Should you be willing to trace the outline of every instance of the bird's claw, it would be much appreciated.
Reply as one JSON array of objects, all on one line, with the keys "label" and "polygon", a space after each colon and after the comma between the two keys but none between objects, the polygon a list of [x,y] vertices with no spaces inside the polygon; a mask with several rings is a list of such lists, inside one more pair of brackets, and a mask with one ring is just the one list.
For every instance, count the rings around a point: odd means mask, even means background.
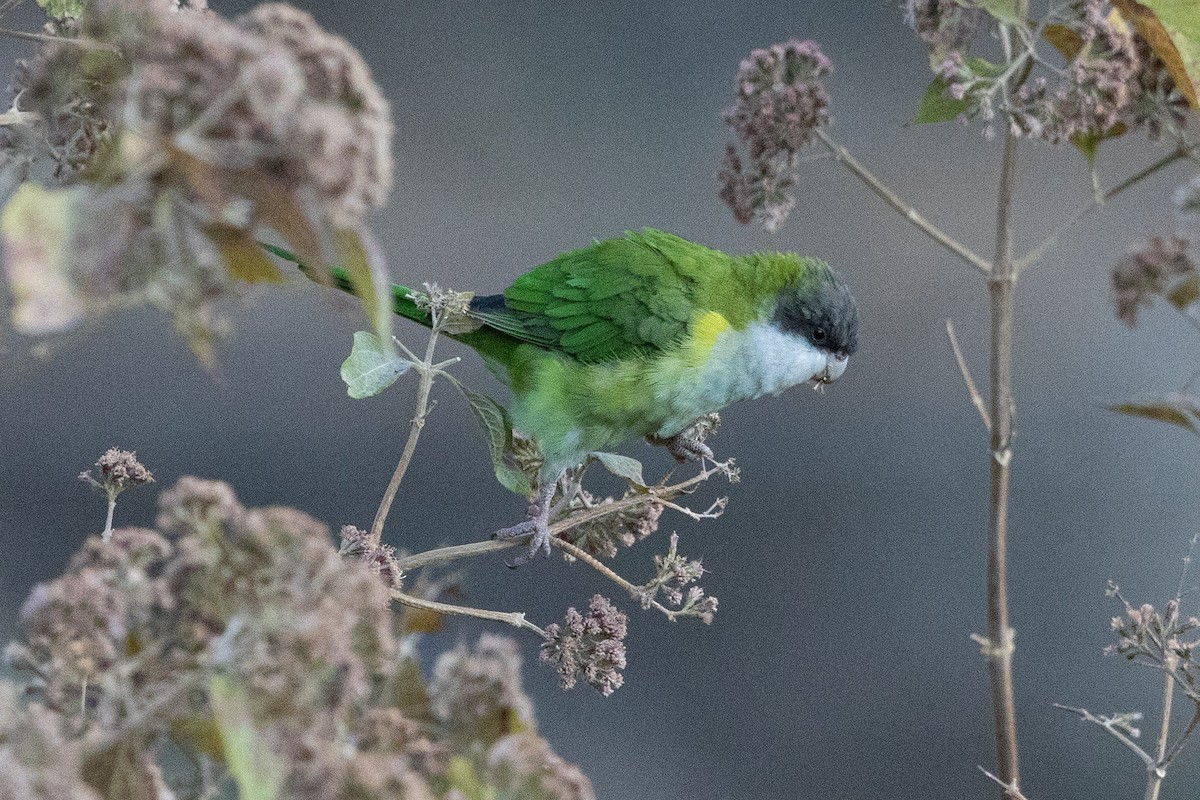
[{"label": "bird's claw", "polygon": [[521,566],[527,563],[540,553],[547,558],[551,553],[551,534],[549,528],[549,509],[535,504],[531,509],[531,518],[516,525],[498,530],[493,534],[493,538],[500,540],[512,539],[530,536],[530,543],[527,551],[507,566],[514,568]]},{"label": "bird's claw", "polygon": [[677,462],[682,463],[686,461],[701,462],[706,459],[715,461],[712,449],[700,440],[686,436],[682,433],[668,438],[647,437],[652,443],[663,445]]}]

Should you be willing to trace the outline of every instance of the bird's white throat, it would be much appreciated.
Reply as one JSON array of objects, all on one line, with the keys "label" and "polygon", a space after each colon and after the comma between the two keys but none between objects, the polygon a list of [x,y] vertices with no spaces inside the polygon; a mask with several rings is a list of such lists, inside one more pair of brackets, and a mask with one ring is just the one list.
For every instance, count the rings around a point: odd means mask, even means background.
[{"label": "bird's white throat", "polygon": [[719,335],[696,383],[711,394],[709,400],[713,407],[720,407],[739,400],[752,399],[768,394],[777,394],[789,388],[815,379],[824,374],[827,366],[831,369],[830,379],[836,379],[844,369],[846,361],[837,362],[802,336],[789,333],[772,324],[756,322],[741,330],[730,328]]}]

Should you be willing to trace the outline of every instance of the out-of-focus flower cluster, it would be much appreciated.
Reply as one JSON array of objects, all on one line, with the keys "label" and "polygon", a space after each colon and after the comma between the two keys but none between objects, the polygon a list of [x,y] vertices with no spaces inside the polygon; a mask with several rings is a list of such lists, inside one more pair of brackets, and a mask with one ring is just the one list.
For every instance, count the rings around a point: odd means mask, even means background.
[{"label": "out-of-focus flower cluster", "polygon": [[[1019,49],[1012,64],[994,64],[968,55],[973,41],[991,18],[980,10],[937,0],[907,0],[906,19],[930,51],[931,67],[942,82],[945,98],[965,103],[959,119],[983,119],[985,137],[995,135],[994,120],[1003,113],[1013,134],[1058,143],[1090,144],[1144,125],[1153,139],[1187,124],[1187,104],[1163,62],[1107,0],[1080,0],[1054,8],[1053,16],[1028,31],[1031,36],[1041,31],[1067,64],[1049,69],[1050,59],[1046,42],[1033,42],[1034,51]],[[1016,89],[1009,94],[1001,83],[1007,78]],[[1048,68],[1036,69],[1035,59]]]},{"label": "out-of-focus flower cluster", "polygon": [[1200,177],[1195,177],[1179,187],[1174,194],[1175,235],[1152,238],[1149,243],[1127,254],[1113,269],[1112,280],[1114,304],[1117,317],[1131,327],[1135,327],[1140,309],[1151,306],[1156,297],[1164,298],[1173,306],[1188,315],[1195,312],[1195,304],[1200,298],[1200,275],[1190,247],[1200,233]]},{"label": "out-of-focus flower cluster", "polygon": [[5,651],[11,666],[28,677],[25,703],[14,700],[14,685],[0,681],[0,797],[124,800],[130,797],[171,798],[158,761],[166,741],[210,765],[196,775],[171,775],[174,785],[195,781],[187,796],[214,796],[224,775],[246,779],[239,769],[252,762],[256,779],[276,781],[279,797],[326,799],[473,797],[480,791],[545,800],[589,800],[595,796],[585,776],[553,754],[534,732],[531,703],[520,687],[520,661],[513,641],[485,635],[474,648],[462,647],[441,655],[428,688],[402,642],[390,604],[394,583],[366,551],[338,555],[326,526],[290,507],[246,509],[226,483],[185,477],[161,496],[156,529],[118,528],[107,541],[91,537],[61,577],[35,587],[20,612],[26,635]]},{"label": "out-of-focus flower cluster", "polygon": [[1200,641],[1197,631],[1200,627],[1200,618],[1181,616],[1179,598],[1170,600],[1162,611],[1150,604],[1135,606],[1128,601],[1117,585],[1110,581],[1106,594],[1117,598],[1124,606],[1124,615],[1112,617],[1111,626],[1118,642],[1108,647],[1106,652],[1122,655],[1131,660],[1139,660],[1170,671],[1178,680],[1180,687],[1194,700],[1200,703],[1200,687],[1197,683],[1199,666],[1193,659]]},{"label": "out-of-focus flower cluster", "polygon": [[718,605],[717,597],[707,596],[700,586],[689,586],[704,575],[705,571],[700,560],[692,560],[678,554],[678,534],[672,533],[668,554],[655,556],[656,573],[654,578],[643,587],[641,597],[642,607],[650,607],[660,593],[668,606],[674,608],[673,617],[692,616],[700,618],[705,624],[711,624]]},{"label": "out-of-focus flower cluster", "polygon": [[621,671],[627,665],[624,641],[627,631],[627,617],[606,598],[598,594],[593,596],[587,614],[582,614],[573,607],[568,609],[564,623],[554,623],[547,627],[548,640],[542,647],[539,658],[557,669],[564,688],[571,689],[580,677],[607,697],[624,683]]},{"label": "out-of-focus flower cluster", "polygon": [[[207,10],[202,2],[179,3],[174,0],[92,0],[77,19],[52,20],[38,54],[19,64],[12,82],[14,110],[0,140],[4,163],[25,164],[40,156],[51,156],[67,189],[46,190],[27,184],[15,196],[5,229],[8,280],[18,300],[16,322],[24,333],[49,333],[75,323],[84,314],[145,302],[168,310],[201,358],[211,362],[214,339],[225,327],[214,303],[238,293],[239,282],[279,281],[282,276],[255,244],[256,231],[272,228],[312,267],[361,249],[365,214],[384,203],[392,182],[392,124],[388,105],[360,55],[345,40],[322,29],[309,14],[280,3],[263,4],[233,22]],[[54,248],[37,247],[36,237],[53,240]]]},{"label": "out-of-focus flower cluster", "polygon": [[1189,253],[1189,241],[1178,236],[1154,237],[1147,246],[1129,254],[1113,268],[1112,283],[1117,317],[1131,327],[1135,326],[1139,309],[1150,306],[1155,297],[1167,297],[1176,307],[1184,308],[1200,296],[1200,276]]},{"label": "out-of-focus flower cluster", "polygon": [[817,130],[827,125],[829,99],[824,82],[833,66],[814,41],[791,41],[755,50],[740,64],[736,78],[737,102],[725,112],[725,121],[733,129],[746,153],[745,161],[736,145],[728,144],[719,177],[721,199],[730,207],[739,222],[748,223],[757,217],[769,230],[775,230],[786,218],[794,204],[791,188],[796,180],[796,154],[813,140]]}]

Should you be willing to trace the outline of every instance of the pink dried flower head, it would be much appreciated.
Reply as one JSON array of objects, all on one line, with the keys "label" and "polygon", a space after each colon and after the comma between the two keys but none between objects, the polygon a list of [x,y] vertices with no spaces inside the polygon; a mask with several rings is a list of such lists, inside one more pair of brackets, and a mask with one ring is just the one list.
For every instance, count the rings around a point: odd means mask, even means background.
[{"label": "pink dried flower head", "polygon": [[1199,279],[1195,264],[1188,253],[1189,241],[1175,236],[1166,238],[1154,237],[1149,245],[1128,255],[1113,268],[1112,283],[1117,317],[1131,327],[1136,326],[1138,310],[1142,307],[1149,307],[1156,296],[1169,297],[1174,302],[1183,302],[1184,296],[1173,297],[1173,288]]},{"label": "pink dried flower head", "polygon": [[111,496],[115,496],[127,488],[155,481],[152,473],[136,459],[136,451],[126,451],[111,447],[96,463],[99,475],[98,479],[93,477],[90,470],[80,473],[80,479],[106,491]]},{"label": "pink dried flower head", "polygon": [[568,609],[564,624],[551,624],[546,630],[549,640],[541,646],[540,660],[557,668],[564,689],[573,688],[580,676],[607,697],[623,684],[621,672],[626,666],[626,653],[623,641],[627,632],[627,617],[606,598],[598,594],[593,596],[586,616],[581,614],[573,607]]},{"label": "pink dried flower head", "polygon": [[546,741],[531,733],[517,733],[502,738],[492,746],[487,755],[487,764],[490,783],[504,796],[545,800],[594,800],[596,795],[590,781],[578,767],[568,763],[552,751]]},{"label": "pink dried flower head", "polygon": [[696,616],[706,624],[711,624],[717,605],[717,598],[706,596],[703,588],[689,585],[701,579],[705,571],[700,560],[691,560],[677,553],[678,535],[673,533],[670,539],[670,547],[667,555],[655,555],[656,576],[643,587],[641,598],[643,606],[649,608],[660,592],[667,605],[676,607],[675,616]]},{"label": "pink dried flower head", "polygon": [[789,214],[795,202],[790,190],[796,175],[795,157],[798,151],[811,142],[819,129],[827,125],[829,99],[824,82],[831,71],[831,63],[814,41],[792,41],[753,51],[740,65],[736,80],[738,101],[724,113],[725,121],[735,132],[748,153],[749,167],[745,167],[735,145],[727,145],[724,161],[718,177],[720,184],[719,196],[730,207],[738,221],[745,223],[756,218],[774,231]]},{"label": "pink dried flower head", "polygon": [[[657,530],[664,506],[648,497],[646,502],[615,512],[595,520],[581,524],[571,531],[572,542],[592,555],[602,558],[614,558],[621,547],[627,548],[644,539]],[[602,509],[615,503],[611,496],[599,501],[581,487],[571,503],[572,508]],[[627,500],[636,493],[629,489],[621,500]]]},{"label": "pink dried flower head", "polygon": [[403,582],[403,574],[397,564],[395,549],[391,546],[373,541],[369,533],[351,525],[344,525],[340,531],[341,544],[339,554],[356,560],[366,565],[381,578],[385,586],[391,589],[399,590]]},{"label": "pink dried flower head", "polygon": [[532,703],[521,687],[521,659],[517,645],[511,638],[486,633],[481,635],[474,648],[461,644],[453,650],[442,653],[436,661],[429,689],[431,708],[435,716],[445,724],[453,737],[461,741],[480,741],[490,743],[517,724],[526,725],[533,719]]},{"label": "pink dried flower head", "polygon": [[944,0],[905,0],[905,20],[930,50],[931,64],[939,61],[950,51],[967,50],[988,14],[981,8],[967,8],[957,3]]},{"label": "pink dried flower head", "polygon": [[726,121],[746,146],[752,159],[759,160],[795,153],[811,142],[816,129],[827,125],[829,98],[823,82],[831,71],[831,63],[814,41],[790,41],[755,50],[741,63],[736,79],[738,90],[737,103],[725,112]]}]

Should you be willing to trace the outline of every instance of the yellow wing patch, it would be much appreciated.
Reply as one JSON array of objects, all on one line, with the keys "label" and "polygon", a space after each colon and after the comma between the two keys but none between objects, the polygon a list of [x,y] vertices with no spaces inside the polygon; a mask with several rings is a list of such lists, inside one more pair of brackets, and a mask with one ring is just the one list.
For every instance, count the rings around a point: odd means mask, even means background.
[{"label": "yellow wing patch", "polygon": [[710,310],[697,319],[693,327],[690,345],[689,361],[695,366],[704,362],[709,356],[719,336],[731,326],[729,322],[721,313]]}]

